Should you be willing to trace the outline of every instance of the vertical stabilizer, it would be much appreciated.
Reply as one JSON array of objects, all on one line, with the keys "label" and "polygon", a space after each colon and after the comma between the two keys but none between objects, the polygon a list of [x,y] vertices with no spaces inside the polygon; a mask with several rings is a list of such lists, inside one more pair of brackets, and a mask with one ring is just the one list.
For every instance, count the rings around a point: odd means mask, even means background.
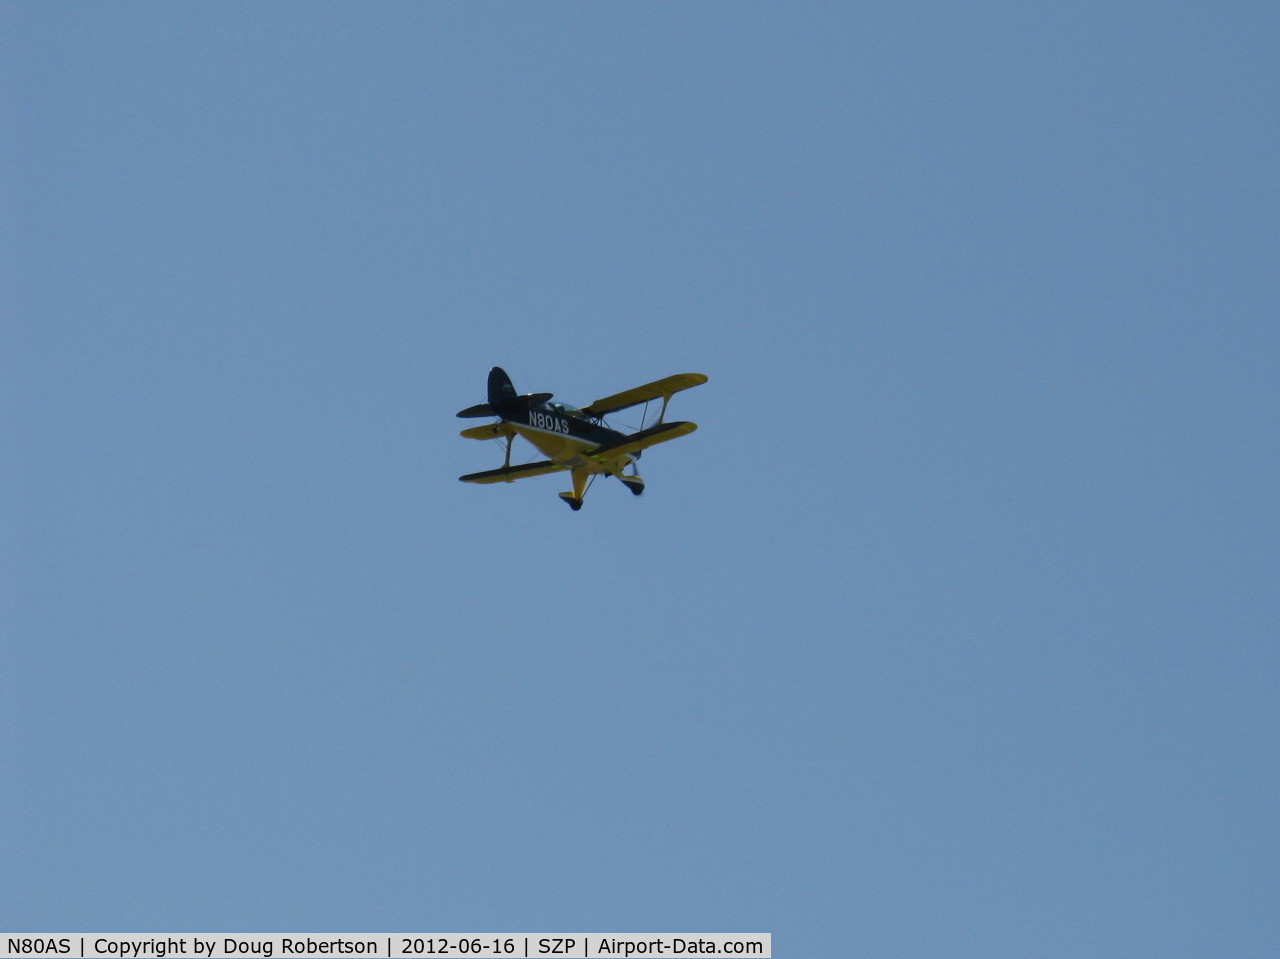
[{"label": "vertical stabilizer", "polygon": [[491,370],[488,376],[488,403],[495,409],[500,410],[511,405],[512,401],[517,399],[518,395],[509,376],[502,368],[495,366]]}]

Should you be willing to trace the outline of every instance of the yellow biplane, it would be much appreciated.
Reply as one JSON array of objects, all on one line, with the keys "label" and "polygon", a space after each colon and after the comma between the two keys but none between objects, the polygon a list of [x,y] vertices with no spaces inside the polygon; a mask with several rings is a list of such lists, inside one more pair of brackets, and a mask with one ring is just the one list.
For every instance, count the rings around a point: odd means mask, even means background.
[{"label": "yellow biplane", "polygon": [[[694,432],[696,424],[687,421],[663,422],[668,403],[675,393],[706,382],[707,376],[697,373],[678,374],[596,400],[583,409],[552,401],[553,393],[518,395],[507,373],[495,366],[488,376],[488,401],[457,412],[459,417],[497,417],[497,422],[460,431],[462,437],[474,439],[506,439],[504,465],[500,468],[461,476],[460,481],[478,483],[510,482],[522,478],[563,471],[571,472],[573,490],[558,494],[575,512],[581,508],[585,492],[596,475],[614,475],[637,496],[644,491],[644,481],[637,473],[637,462],[645,448]],[[603,417],[624,409],[656,401],[663,400],[655,424],[629,434],[607,427]],[[549,459],[511,466],[511,446],[516,436],[524,437]]]}]

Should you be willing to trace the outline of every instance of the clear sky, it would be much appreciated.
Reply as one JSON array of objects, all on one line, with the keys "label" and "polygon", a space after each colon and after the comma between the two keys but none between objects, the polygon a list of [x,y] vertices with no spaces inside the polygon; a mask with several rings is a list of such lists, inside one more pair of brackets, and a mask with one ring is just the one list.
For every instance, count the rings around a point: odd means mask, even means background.
[{"label": "clear sky", "polygon": [[[1280,496],[1280,82],[1280,14],[1273,3],[742,3],[727,4],[7,4],[0,10],[3,640],[0,650],[0,929],[38,931],[427,931],[772,932],[781,957],[1274,957],[1280,949]],[[494,363],[528,390],[579,403],[678,371],[711,377],[671,407],[701,429],[645,456],[646,495],[601,480],[575,515],[559,501],[560,476],[479,488],[456,477],[500,464],[501,448],[457,437]]]}]

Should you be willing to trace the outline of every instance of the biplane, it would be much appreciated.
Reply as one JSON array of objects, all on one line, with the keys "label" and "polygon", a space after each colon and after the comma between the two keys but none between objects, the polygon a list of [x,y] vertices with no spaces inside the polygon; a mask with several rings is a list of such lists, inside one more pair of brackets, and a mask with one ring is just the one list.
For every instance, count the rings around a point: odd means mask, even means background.
[{"label": "biplane", "polygon": [[[678,374],[605,397],[581,408],[552,400],[553,393],[518,394],[505,370],[494,366],[488,375],[488,401],[457,412],[458,418],[497,417],[497,422],[461,430],[461,437],[480,440],[505,439],[505,460],[501,468],[463,475],[461,481],[482,484],[504,482],[556,472],[570,471],[573,489],[558,495],[575,511],[580,510],[587,490],[598,474],[616,476],[635,496],[644,492],[644,480],[639,476],[637,462],[645,448],[694,432],[697,424],[685,421],[664,422],[667,406],[673,394],[708,381],[705,375],[697,373]],[[650,402],[662,400],[655,424],[628,434],[608,426],[603,418],[618,411],[644,404],[646,415]],[[526,439],[548,459],[511,466],[511,446],[517,435]]]}]

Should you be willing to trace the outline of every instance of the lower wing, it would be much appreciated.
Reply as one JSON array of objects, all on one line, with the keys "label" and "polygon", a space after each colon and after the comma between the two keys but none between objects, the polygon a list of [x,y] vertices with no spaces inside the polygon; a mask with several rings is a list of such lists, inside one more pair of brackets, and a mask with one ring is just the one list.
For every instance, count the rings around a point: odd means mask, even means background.
[{"label": "lower wing", "polygon": [[567,468],[549,461],[544,461],[490,470],[464,475],[458,478],[462,481],[482,484],[500,482],[508,482],[527,477],[562,471]]},{"label": "lower wing", "polygon": [[612,457],[637,452],[659,443],[692,433],[698,427],[694,422],[678,421],[658,425],[627,436],[614,443],[591,450],[586,454],[594,459],[603,456]]}]

